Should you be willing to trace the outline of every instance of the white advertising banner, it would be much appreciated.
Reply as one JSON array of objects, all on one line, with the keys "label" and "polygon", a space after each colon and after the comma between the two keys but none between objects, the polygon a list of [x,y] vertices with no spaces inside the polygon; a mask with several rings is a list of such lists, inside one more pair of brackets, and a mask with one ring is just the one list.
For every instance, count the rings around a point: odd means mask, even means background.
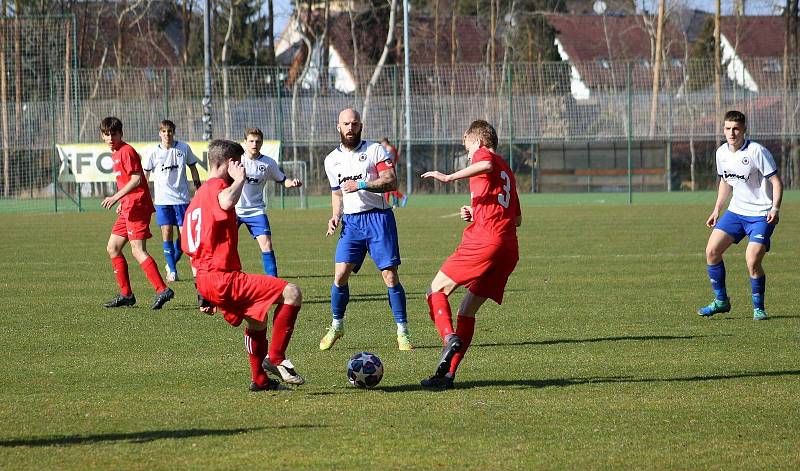
[{"label": "white advertising banner", "polygon": [[[95,182],[115,182],[115,177],[112,170],[113,164],[109,147],[101,143],[96,144],[56,144],[61,164],[59,171],[59,181],[66,182],[88,183]],[[197,167],[201,180],[205,181],[207,177],[208,163],[208,143],[204,141],[189,141],[188,143],[198,160]],[[280,148],[280,141],[274,140],[268,140],[263,143],[261,153],[277,159]],[[154,142],[130,142],[132,146],[142,157],[158,144]],[[191,177],[187,168],[187,176]]]}]

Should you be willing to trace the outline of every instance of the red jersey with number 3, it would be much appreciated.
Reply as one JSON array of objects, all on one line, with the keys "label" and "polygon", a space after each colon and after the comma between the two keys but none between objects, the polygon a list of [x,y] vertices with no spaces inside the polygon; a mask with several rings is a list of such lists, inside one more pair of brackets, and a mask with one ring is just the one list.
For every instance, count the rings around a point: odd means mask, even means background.
[{"label": "red jersey with number 3", "polygon": [[221,208],[218,197],[219,193],[229,186],[222,178],[213,178],[206,181],[195,194],[185,214],[181,237],[182,250],[191,257],[192,266],[200,272],[217,271],[241,271],[241,265],[237,249],[238,245],[238,230],[235,206],[226,211]]},{"label": "red jersey with number 3", "polygon": [[462,240],[492,244],[500,244],[504,242],[517,240],[516,229],[516,219],[521,213],[516,183],[513,173],[502,157],[486,148],[480,148],[473,154],[472,163],[491,161],[493,169],[491,173],[472,176],[469,180],[473,221],[464,231]]},{"label": "red jersey with number 3", "polygon": [[144,175],[140,157],[133,147],[123,141],[118,148],[112,152],[113,170],[115,177],[118,190],[123,188],[131,179],[131,175],[137,173],[141,175],[140,183],[131,191],[123,197],[120,203],[123,212],[127,213],[132,209],[138,212],[152,213],[155,212],[147,180]]}]

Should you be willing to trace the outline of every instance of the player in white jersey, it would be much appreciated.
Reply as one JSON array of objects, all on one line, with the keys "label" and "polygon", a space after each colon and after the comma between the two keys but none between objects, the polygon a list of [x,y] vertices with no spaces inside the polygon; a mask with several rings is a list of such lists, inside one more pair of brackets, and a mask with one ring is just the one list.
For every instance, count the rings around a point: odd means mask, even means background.
[{"label": "player in white jersey", "polygon": [[263,132],[257,128],[248,128],[245,132],[245,158],[241,159],[246,173],[244,189],[236,206],[236,212],[239,225],[245,224],[252,237],[256,240],[262,253],[262,263],[265,274],[277,277],[277,266],[271,236],[271,230],[268,218],[265,211],[264,188],[268,180],[281,183],[287,188],[301,187],[302,183],[299,179],[288,179],[279,167],[278,163],[271,157],[261,154],[260,150],[263,144]]},{"label": "player in white jersey", "polygon": [[352,109],[345,109],[339,114],[337,128],[340,134],[341,144],[326,157],[324,163],[332,194],[332,216],[328,222],[327,236],[333,235],[340,224],[342,228],[335,255],[335,273],[331,291],[332,324],[320,343],[320,350],[328,350],[344,333],[344,317],[349,298],[349,278],[352,272],[358,272],[368,251],[381,273],[388,292],[389,303],[397,326],[397,342],[400,350],[413,350],[407,326],[406,296],[397,271],[400,261],[396,224],[391,207],[385,200],[382,193],[396,189],[397,181],[392,160],[380,144],[361,139],[362,124],[359,113]]},{"label": "player in white jersey", "polygon": [[[713,210],[705,225],[714,228],[709,238],[706,249],[707,269],[716,300],[697,311],[700,316],[708,317],[718,313],[730,312],[731,306],[726,290],[723,254],[730,246],[747,236],[746,263],[750,278],[754,320],[766,320],[768,316],[764,308],[765,274],[762,265],[763,258],[770,248],[770,238],[779,220],[779,213],[782,197],[782,182],[777,173],[777,166],[770,152],[758,143],[745,139],[746,127],[746,116],[738,111],[728,111],[724,118],[724,132],[727,142],[718,148],[716,154],[717,172],[720,178],[717,199]],[[720,217],[723,205],[732,192],[732,197],[726,212]]]},{"label": "player in white jersey", "polygon": [[[178,279],[176,264],[182,255],[179,230],[183,223],[185,211],[191,201],[186,172],[187,165],[191,173],[195,189],[199,188],[201,184],[196,165],[198,161],[188,144],[174,139],[175,125],[171,120],[162,120],[159,127],[160,143],[148,152],[141,164],[146,176],[154,185],[155,195],[154,200],[157,222],[161,229],[163,241],[163,250],[166,261],[167,281],[173,282]],[[178,236],[173,240],[173,225]]]}]

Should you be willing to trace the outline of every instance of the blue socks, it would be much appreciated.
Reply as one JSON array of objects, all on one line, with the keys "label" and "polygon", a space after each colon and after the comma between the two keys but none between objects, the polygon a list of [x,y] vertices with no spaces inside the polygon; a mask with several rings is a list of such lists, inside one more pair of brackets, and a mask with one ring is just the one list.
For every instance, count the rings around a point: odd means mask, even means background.
[{"label": "blue socks", "polygon": [[331,289],[331,307],[332,315],[334,320],[343,320],[344,318],[346,308],[349,301],[349,285],[337,286],[333,283]]},{"label": "blue socks", "polygon": [[725,280],[726,273],[724,263],[725,262],[721,261],[717,264],[713,265],[707,265],[707,271],[716,299],[722,301],[727,301],[728,297],[726,289]]},{"label": "blue socks", "polygon": [[163,250],[166,261],[168,267],[171,272],[176,272],[176,260],[174,257],[174,245],[172,241],[163,241]]},{"label": "blue socks", "polygon": [[181,248],[180,238],[180,234],[178,234],[178,236],[176,240],[174,240],[173,245],[173,255],[175,264],[179,263],[178,262],[181,258],[183,254],[183,252]]},{"label": "blue socks", "polygon": [[277,277],[277,266],[275,257],[274,252],[262,252],[262,261],[264,272],[265,274]]},{"label": "blue socks", "polygon": [[403,286],[399,283],[393,287],[389,287],[387,290],[389,302],[395,321],[395,322],[399,324],[407,322],[406,307],[406,295]]},{"label": "blue socks", "polygon": [[763,274],[760,278],[750,278],[751,286],[752,300],[754,309],[764,309],[764,304],[765,282],[766,278]]}]

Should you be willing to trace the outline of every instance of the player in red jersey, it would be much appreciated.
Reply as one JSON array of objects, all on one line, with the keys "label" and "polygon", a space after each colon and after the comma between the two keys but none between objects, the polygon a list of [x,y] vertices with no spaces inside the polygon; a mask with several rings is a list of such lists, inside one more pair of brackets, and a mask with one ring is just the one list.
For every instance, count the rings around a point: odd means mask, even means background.
[{"label": "player in red jersey", "polygon": [[[473,122],[462,138],[471,163],[468,167],[451,174],[432,171],[422,174],[422,178],[433,178],[444,183],[469,177],[472,206],[462,206],[460,210],[461,219],[472,223],[463,232],[462,241],[451,256],[446,260],[433,280],[428,295],[429,313],[442,339],[444,346],[434,375],[420,382],[423,387],[442,389],[452,388],[456,371],[473,337],[476,312],[488,298],[501,305],[506,283],[519,258],[516,228],[521,225],[522,218],[514,175],[502,157],[495,153],[498,141],[495,129],[487,121],[479,120]],[[454,332],[448,296],[458,287],[464,285],[467,291],[458,311],[457,326]]]},{"label": "player in red jersey", "polygon": [[[252,375],[251,391],[286,388],[267,375],[265,368],[286,383],[300,385],[305,380],[297,373],[285,354],[301,304],[302,297],[299,287],[274,276],[242,273],[238,251],[238,228],[235,206],[241,195],[246,175],[240,159],[244,151],[240,144],[225,140],[214,140],[208,145],[209,179],[196,193],[187,210],[181,234],[181,243],[184,252],[191,257],[192,266],[196,273],[196,283],[199,294],[221,312],[228,323],[236,327],[246,320],[244,336]],[[268,311],[273,304],[277,305],[273,316],[271,345],[266,337]]]},{"label": "player in red jersey", "polygon": [[[393,207],[406,207],[408,197],[402,193],[398,188],[398,189],[384,193],[385,200]],[[387,137],[383,137],[380,142],[389,155],[395,168],[397,173],[397,168],[399,161],[399,153],[396,147],[392,146]]]},{"label": "player in red jersey", "polygon": [[163,305],[174,297],[174,291],[167,287],[154,260],[146,251],[146,240],[152,237],[149,227],[151,215],[155,211],[146,178],[143,173],[140,157],[132,146],[122,141],[122,123],[117,117],[106,117],[101,121],[100,128],[102,138],[112,151],[113,168],[118,190],[114,195],[104,198],[101,203],[102,208],[110,209],[119,202],[116,211],[118,216],[107,244],[107,251],[111,260],[120,293],[103,305],[108,308],[127,306],[133,306],[136,302],[130,283],[127,263],[122,250],[129,241],[132,253],[156,291],[152,309],[161,309]]}]

